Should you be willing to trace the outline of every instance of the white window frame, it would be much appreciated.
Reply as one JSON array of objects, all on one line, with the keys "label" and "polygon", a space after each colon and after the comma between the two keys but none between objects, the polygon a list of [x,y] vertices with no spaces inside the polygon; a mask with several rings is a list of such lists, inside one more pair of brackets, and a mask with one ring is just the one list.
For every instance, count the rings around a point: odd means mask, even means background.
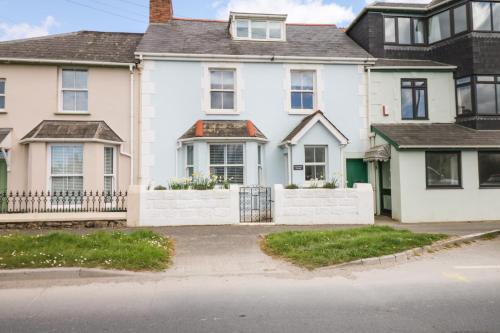
[{"label": "white window frame", "polygon": [[0,97],[3,97],[4,99],[4,107],[2,108],[0,108],[0,113],[4,113],[6,108],[7,103],[6,96],[7,85],[6,82],[7,80],[3,78],[0,78],[0,82],[3,82],[4,84],[4,92],[2,93],[0,93]]},{"label": "white window frame", "polygon": [[[210,82],[210,110],[215,113],[229,112],[233,112],[236,108],[237,101],[236,98],[237,98],[236,87],[237,83],[236,82],[236,71],[235,69],[227,68],[219,69],[221,68],[210,68],[209,70],[210,78],[211,81],[211,74],[214,72],[232,72],[233,74],[233,79],[234,83],[233,85],[233,89],[224,89],[223,85],[221,88],[217,89],[212,88],[212,82]],[[233,108],[231,109],[227,109],[221,108],[213,109],[212,106],[212,98],[211,94],[214,92],[219,93],[224,93],[226,92],[233,93]],[[222,98],[222,104],[224,104],[224,100]]]},{"label": "white window frame", "polygon": [[[241,185],[246,184],[246,166],[245,168],[246,160],[246,147],[245,143],[239,142],[215,142],[208,144],[208,169],[210,173],[211,167],[224,167],[224,179],[227,180],[227,171],[229,167],[243,167],[243,181]],[[243,158],[243,164],[227,164],[227,145],[241,145],[243,149],[242,148]],[[220,146],[225,146],[224,153],[224,164],[211,164],[210,159],[210,146]]]},{"label": "white window frame", "polygon": [[[117,176],[117,164],[116,166],[117,159],[116,148],[113,146],[105,146],[104,149],[104,157],[106,156],[105,153],[106,149],[112,149],[112,151],[113,169],[111,174],[107,174],[106,172],[105,157],[104,160],[104,168],[103,172],[104,176],[104,182],[107,177],[112,177],[112,186],[111,193],[112,195],[115,190],[116,192]],[[103,186],[103,191],[105,191],[105,186]]]},{"label": "white window frame", "polygon": [[[263,18],[235,18],[232,25],[232,35],[234,40],[250,40],[257,41],[282,42],[286,41],[286,25],[284,21],[278,20],[271,20]],[[253,38],[252,33],[252,26],[253,22],[266,22],[266,38]],[[248,33],[247,37],[239,37],[237,34],[237,21],[248,21]],[[270,23],[276,23],[281,25],[281,38],[270,38]]]},{"label": "white window frame", "polygon": [[[186,164],[185,173],[185,177],[190,177],[189,173],[189,169],[193,169],[193,175],[195,171],[194,166],[194,145],[192,144],[188,144],[187,146],[186,144],[185,157],[185,166]],[[189,164],[189,148],[192,148],[193,155],[192,158],[192,164]]]},{"label": "white window frame", "polygon": [[[47,190],[52,192],[52,177],[82,177],[82,182],[83,186],[82,191],[85,191],[85,145],[82,143],[56,143],[47,145]],[[61,146],[82,146],[82,174],[68,174],[52,176],[52,147],[58,147]]]},{"label": "white window frame", "polygon": [[[203,63],[203,73],[201,85],[203,92],[203,97],[201,103],[202,110],[204,110],[206,115],[238,115],[244,112],[244,98],[243,94],[244,86],[244,82],[242,76],[242,72],[243,64],[219,63],[207,63]],[[227,109],[211,109],[211,70],[235,70],[234,99],[234,109],[231,110]]]},{"label": "white window frame", "polygon": [[[61,67],[59,70],[59,101],[58,114],[78,115],[78,114],[82,115],[86,115],[90,114],[90,102],[89,104],[90,99],[89,86],[90,72],[88,68],[68,67]],[[72,111],[64,110],[64,103],[63,99],[64,91],[87,92],[87,110],[78,110]],[[71,89],[67,89],[63,88],[63,71],[87,71],[87,89],[79,89],[75,88]]]},{"label": "white window frame", "polygon": [[[318,181],[323,182],[325,182],[328,174],[328,146],[326,145],[304,145],[304,180],[306,184],[310,184],[311,180],[306,180],[306,167],[309,166],[324,166],[325,174],[325,179],[320,180],[319,178]],[[315,149],[320,148],[324,149],[325,162],[306,162],[305,157],[305,152],[307,148],[311,148],[315,150]]]},{"label": "white window frame", "polygon": [[[285,108],[288,114],[299,115],[308,115],[318,110],[324,110],[324,86],[323,75],[324,67],[321,65],[292,65],[284,64],[285,75],[284,86],[285,94],[285,98],[284,102]],[[313,109],[293,109],[291,105],[292,82],[291,77],[291,73],[294,71],[313,71],[315,72],[313,96]]]},{"label": "white window frame", "polygon": [[258,172],[257,176],[258,180],[258,185],[262,185],[265,183],[264,180],[264,147],[262,144],[258,144],[257,149],[257,172]]}]

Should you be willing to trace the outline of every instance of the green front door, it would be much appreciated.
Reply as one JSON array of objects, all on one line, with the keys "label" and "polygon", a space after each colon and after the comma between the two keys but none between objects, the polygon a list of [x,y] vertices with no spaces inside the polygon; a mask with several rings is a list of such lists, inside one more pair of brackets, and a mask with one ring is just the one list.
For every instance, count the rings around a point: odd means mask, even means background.
[{"label": "green front door", "polygon": [[367,163],[364,162],[363,159],[347,159],[347,184],[349,188],[352,188],[355,183],[368,183],[368,172]]},{"label": "green front door", "polygon": [[7,166],[5,160],[0,158],[0,194],[5,193],[7,190]]}]

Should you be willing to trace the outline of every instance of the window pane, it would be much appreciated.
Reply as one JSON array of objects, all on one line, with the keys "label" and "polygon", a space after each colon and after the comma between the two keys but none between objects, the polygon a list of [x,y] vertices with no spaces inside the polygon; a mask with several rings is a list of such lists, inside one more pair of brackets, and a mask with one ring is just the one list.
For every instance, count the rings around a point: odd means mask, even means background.
[{"label": "window pane", "polygon": [[312,71],[305,71],[307,72],[302,72],[302,86],[303,90],[307,90],[312,91],[314,90],[314,72]]},{"label": "window pane", "polygon": [[471,78],[469,77],[465,77],[463,78],[457,79],[457,84],[462,84],[469,83],[471,82]]},{"label": "window pane", "polygon": [[401,93],[402,111],[402,118],[405,119],[413,119],[413,98],[412,89],[408,89],[404,88]]},{"label": "window pane", "polygon": [[75,72],[72,70],[63,70],[62,73],[62,87],[65,89],[74,89],[75,87]]},{"label": "window pane", "polygon": [[81,91],[77,91],[75,94],[76,98],[76,111],[88,111],[88,92]]},{"label": "window pane", "polygon": [[222,71],[211,71],[211,89],[222,89],[223,85],[223,76]]},{"label": "window pane", "polygon": [[301,93],[297,92],[292,92],[291,95],[291,105],[292,109],[302,109]]},{"label": "window pane", "polygon": [[104,152],[104,174],[114,174],[114,149],[110,147],[105,147]]},{"label": "window pane", "polygon": [[477,97],[476,95],[477,103],[477,112],[480,114],[495,114],[496,110],[495,85],[493,84],[477,84]]},{"label": "window pane", "polygon": [[68,192],[71,193],[83,193],[83,177],[79,176],[77,177],[52,177],[52,193],[59,194]]},{"label": "window pane", "polygon": [[223,93],[221,92],[211,92],[211,109],[223,109],[222,98],[223,100]]},{"label": "window pane", "polygon": [[267,22],[263,21],[252,21],[252,38],[255,39],[266,39],[267,37]]},{"label": "window pane", "polygon": [[472,2],[473,26],[474,30],[490,31],[492,29],[491,22],[491,10],[489,2]]},{"label": "window pane", "polygon": [[186,164],[189,165],[193,165],[194,163],[194,146],[187,146],[187,153]]},{"label": "window pane", "polygon": [[325,163],[325,148],[323,147],[318,147],[316,148],[315,149],[315,162],[320,163]]},{"label": "window pane", "polygon": [[278,22],[269,22],[269,38],[276,39],[281,39],[282,37],[282,24]]},{"label": "window pane", "polygon": [[486,82],[493,82],[495,81],[495,77],[491,76],[478,76],[477,79],[477,81]]},{"label": "window pane", "polygon": [[226,110],[230,110],[234,109],[234,93],[232,92],[224,92],[223,95],[223,109]]},{"label": "window pane", "polygon": [[221,179],[225,179],[225,168],[223,167],[211,167],[210,170],[210,175],[212,176],[216,176]]},{"label": "window pane", "polygon": [[76,105],[76,92],[70,91],[64,91],[63,94],[63,111],[75,111]]},{"label": "window pane", "polygon": [[243,164],[243,145],[239,144],[235,144],[237,145],[228,145],[227,148],[227,164]]},{"label": "window pane", "polygon": [[413,86],[412,81],[402,81],[402,87],[411,87]]},{"label": "window pane", "polygon": [[238,167],[228,167],[227,170],[227,179],[230,183],[235,184],[243,184],[243,180],[244,176],[243,177],[244,172],[244,168],[242,166]]},{"label": "window pane", "polygon": [[462,5],[462,6],[455,8],[453,12],[454,14],[454,33],[456,34],[467,30],[467,16],[466,5]]},{"label": "window pane", "polygon": [[302,74],[301,72],[293,71],[291,73],[291,78],[292,90],[301,90],[302,88]]},{"label": "window pane", "polygon": [[187,170],[187,177],[193,177],[194,173],[194,167],[188,167]]},{"label": "window pane", "polygon": [[221,165],[225,164],[225,146],[223,145],[210,145],[210,164],[213,165]]},{"label": "window pane", "polygon": [[75,88],[78,89],[87,89],[88,81],[87,83],[87,78],[88,74],[87,71],[83,71],[79,70],[81,71],[75,71]]},{"label": "window pane", "polygon": [[5,82],[4,80],[0,80],[0,95],[5,94]]},{"label": "window pane", "polygon": [[112,193],[114,189],[113,188],[113,176],[105,176],[104,179],[104,191],[106,194],[110,194]]},{"label": "window pane", "polygon": [[426,98],[425,90],[421,89],[417,89],[416,92],[416,103],[415,107],[417,111],[417,117],[420,118],[425,118],[427,117]]},{"label": "window pane", "polygon": [[5,96],[0,96],[0,109],[5,109]]},{"label": "window pane", "polygon": [[425,42],[425,21],[420,19],[414,19],[414,33],[415,43],[420,44]]},{"label": "window pane", "polygon": [[459,161],[459,154],[455,153],[429,153],[428,151],[426,160],[427,162],[426,170],[427,174],[427,186],[460,186]]},{"label": "window pane", "polygon": [[492,3],[493,9],[493,29],[496,31],[500,31],[500,3]]},{"label": "window pane", "polygon": [[64,166],[65,162],[64,155],[64,147],[59,147],[53,146],[51,149],[51,171],[52,175],[65,174],[65,170]]},{"label": "window pane", "polygon": [[312,147],[305,147],[305,163],[314,163],[314,148]]},{"label": "window pane", "polygon": [[315,169],[315,167],[313,166],[305,166],[305,180],[308,181],[314,179]]},{"label": "window pane", "polygon": [[429,42],[432,43],[450,37],[451,34],[450,29],[450,15],[448,10],[444,12],[434,16],[429,19]]},{"label": "window pane", "polygon": [[302,93],[302,109],[313,109],[313,104],[314,106],[313,99],[313,93]]},{"label": "window pane", "polygon": [[238,20],[236,21],[237,29],[237,37],[244,38],[248,38],[249,30],[249,26],[248,28],[249,22],[248,20]]},{"label": "window pane", "polygon": [[325,166],[323,165],[319,165],[315,167],[316,171],[315,179],[324,180],[325,178]]},{"label": "window pane", "polygon": [[223,89],[226,90],[234,90],[234,71],[223,71]]},{"label": "window pane", "polygon": [[385,42],[391,43],[395,43],[396,41],[396,36],[395,31],[396,33],[395,22],[395,18],[386,18],[384,19],[385,25]]},{"label": "window pane", "polygon": [[465,114],[472,113],[472,104],[471,91],[471,87],[470,85],[466,85],[464,86],[459,86],[457,89],[457,100],[458,106],[457,104],[458,111],[457,109],[458,114]]},{"label": "window pane", "polygon": [[500,152],[478,152],[479,166],[479,176],[480,186],[500,186]]},{"label": "window pane", "polygon": [[398,30],[399,44],[411,44],[411,22],[410,18],[398,18]]}]

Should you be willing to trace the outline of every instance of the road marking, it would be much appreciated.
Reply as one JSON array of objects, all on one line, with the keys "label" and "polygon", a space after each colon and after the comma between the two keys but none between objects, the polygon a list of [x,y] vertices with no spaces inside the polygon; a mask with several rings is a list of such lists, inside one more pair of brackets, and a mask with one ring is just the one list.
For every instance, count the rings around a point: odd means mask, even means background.
[{"label": "road marking", "polygon": [[454,269],[500,269],[500,265],[479,265],[477,266],[454,266]]},{"label": "road marking", "polygon": [[443,273],[444,276],[452,280],[453,280],[466,283],[470,282],[467,278],[460,274],[454,273]]}]

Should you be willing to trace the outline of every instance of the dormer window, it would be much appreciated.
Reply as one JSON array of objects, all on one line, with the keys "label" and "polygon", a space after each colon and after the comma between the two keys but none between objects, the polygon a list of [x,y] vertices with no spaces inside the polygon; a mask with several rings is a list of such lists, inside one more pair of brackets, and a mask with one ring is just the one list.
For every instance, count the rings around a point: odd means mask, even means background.
[{"label": "dormer window", "polygon": [[245,40],[268,41],[285,41],[285,25],[286,15],[249,14],[241,14],[231,13],[231,26],[230,30],[232,35],[235,40]]}]

